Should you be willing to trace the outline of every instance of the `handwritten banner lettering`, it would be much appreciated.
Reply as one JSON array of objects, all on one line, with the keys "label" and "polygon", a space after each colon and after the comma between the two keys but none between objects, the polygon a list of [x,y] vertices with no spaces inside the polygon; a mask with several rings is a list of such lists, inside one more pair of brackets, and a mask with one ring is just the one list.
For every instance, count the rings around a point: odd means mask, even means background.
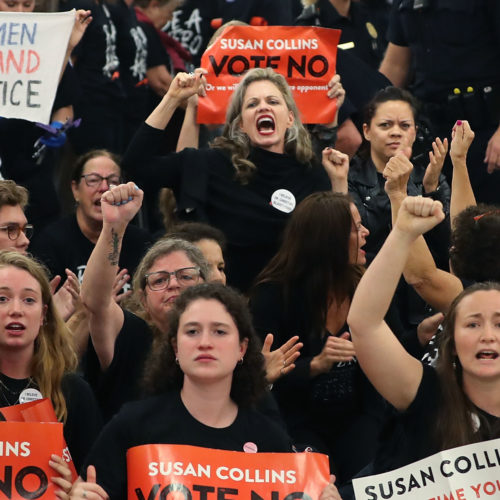
[{"label": "handwritten banner lettering", "polygon": [[316,453],[251,453],[227,451],[181,445],[144,445],[129,449],[127,453],[128,483],[128,500],[151,500],[170,498],[177,500],[196,498],[243,499],[264,500],[289,500],[301,498],[307,500],[317,499],[329,481],[329,465],[327,456]]},{"label": "handwritten banner lettering", "polygon": [[48,124],[68,41],[75,20],[75,11],[56,13],[32,13],[0,12],[0,116],[6,118],[19,118]]},{"label": "handwritten banner lettering", "polygon": [[199,100],[198,123],[219,124],[225,122],[225,114],[229,100],[243,74],[250,69],[269,67],[284,76],[290,86],[304,123],[332,123],[336,110],[336,103],[327,97],[328,83],[335,73],[338,40],[341,31],[318,27],[252,26],[230,26],[224,31],[202,56],[201,66],[208,70],[207,81],[207,96]]}]

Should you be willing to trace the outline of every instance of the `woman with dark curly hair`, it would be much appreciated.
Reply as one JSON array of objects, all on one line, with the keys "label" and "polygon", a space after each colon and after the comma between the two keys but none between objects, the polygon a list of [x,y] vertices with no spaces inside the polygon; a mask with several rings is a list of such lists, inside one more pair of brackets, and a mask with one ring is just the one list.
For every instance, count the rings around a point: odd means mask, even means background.
[{"label": "woman with dark curly hair", "polygon": [[158,351],[152,353],[145,378],[146,385],[153,397],[127,405],[105,428],[88,457],[87,463],[96,466],[97,483],[81,482],[75,485],[71,498],[86,497],[87,492],[98,493],[102,498],[121,499],[126,497],[127,485],[126,451],[132,447],[147,444],[182,444],[243,452],[245,443],[253,443],[259,452],[291,452],[291,444],[287,435],[276,423],[253,408],[253,404],[263,395],[266,386],[264,364],[245,299],[233,290],[221,284],[209,283],[194,286],[184,291],[168,313],[168,330]]},{"label": "woman with dark curly hair", "polygon": [[[438,268],[423,238],[419,236],[414,242],[404,269],[404,278],[426,302],[439,311],[446,312],[454,299],[465,287],[475,282],[490,281],[500,281],[500,267],[498,257],[498,249],[500,242],[500,207],[481,204],[477,205],[469,180],[466,162],[467,152],[474,138],[474,134],[467,121],[458,121],[453,129],[450,154],[454,168],[453,175],[450,211],[452,225],[451,240],[451,247],[449,251],[451,273]],[[390,195],[393,212],[397,214],[398,206],[403,198],[404,194],[395,192]]]},{"label": "woman with dark curly hair", "polygon": [[[256,68],[247,72],[236,88],[227,109],[226,121],[222,134],[206,149],[187,148],[178,153],[159,156],[163,133],[175,110],[193,95],[204,93],[204,69],[198,69],[192,74],[179,73],[170,86],[168,92],[137,133],[124,158],[123,167],[147,193],[163,187],[171,187],[176,197],[178,214],[181,219],[209,223],[223,231],[227,239],[227,265],[230,284],[245,291],[277,249],[278,239],[289,216],[299,202],[313,192],[331,189],[329,174],[314,158],[311,138],[300,120],[300,115],[285,78],[270,68]],[[333,77],[327,92],[329,97],[339,97],[338,105],[343,101],[344,92],[339,80]]]}]

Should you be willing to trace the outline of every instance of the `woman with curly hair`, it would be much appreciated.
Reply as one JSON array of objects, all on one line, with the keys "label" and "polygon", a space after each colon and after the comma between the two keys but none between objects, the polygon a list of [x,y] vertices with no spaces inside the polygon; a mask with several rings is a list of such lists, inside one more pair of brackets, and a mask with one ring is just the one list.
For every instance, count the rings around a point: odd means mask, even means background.
[{"label": "woman with curly hair", "polygon": [[[227,266],[231,284],[245,290],[276,250],[278,239],[290,213],[300,201],[313,192],[331,189],[328,173],[315,161],[310,137],[300,120],[299,112],[285,78],[269,68],[256,68],[247,72],[237,87],[229,104],[222,136],[216,138],[209,149],[188,149],[162,157],[156,156],[161,145],[162,131],[168,123],[174,111],[191,96],[204,93],[204,69],[199,69],[190,74],[179,73],[159,105],[148,118],[136,135],[124,159],[123,167],[146,192],[156,190],[161,187],[170,187],[176,196],[178,213],[182,219],[209,223],[223,231],[227,239]],[[344,92],[338,79],[333,79],[327,95],[343,100]]]},{"label": "woman with curly hair", "polygon": [[0,406],[10,406],[44,397],[51,400],[58,420],[64,423],[64,435],[76,465],[81,464],[100,428],[101,421],[98,409],[89,386],[78,376],[72,373],[77,366],[77,358],[72,345],[71,333],[55,309],[53,298],[45,269],[33,259],[14,251],[0,252]]},{"label": "woman with curly hair", "polygon": [[97,484],[93,482],[94,472],[91,467],[88,482],[75,483],[71,498],[84,498],[92,492],[91,498],[123,499],[127,495],[127,472],[126,453],[129,448],[146,444],[180,444],[243,452],[245,443],[253,442],[259,452],[291,452],[291,444],[287,434],[272,420],[255,410],[253,404],[263,395],[266,386],[264,362],[245,299],[233,290],[219,283],[208,283],[194,286],[183,291],[167,314],[168,328],[159,349],[151,354],[144,382],[152,397],[125,406],[103,431],[87,459],[87,463],[96,467]]}]

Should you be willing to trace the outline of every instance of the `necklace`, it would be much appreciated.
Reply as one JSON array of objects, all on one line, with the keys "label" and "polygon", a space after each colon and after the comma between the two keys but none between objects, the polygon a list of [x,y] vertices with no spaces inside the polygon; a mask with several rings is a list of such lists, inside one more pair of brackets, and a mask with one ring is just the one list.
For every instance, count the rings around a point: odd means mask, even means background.
[{"label": "necklace", "polygon": [[26,385],[18,390],[13,390],[5,383],[3,379],[6,375],[0,374],[0,391],[3,398],[7,406],[10,406],[18,404],[21,393],[27,389],[31,386],[36,386],[31,376],[28,379]]}]

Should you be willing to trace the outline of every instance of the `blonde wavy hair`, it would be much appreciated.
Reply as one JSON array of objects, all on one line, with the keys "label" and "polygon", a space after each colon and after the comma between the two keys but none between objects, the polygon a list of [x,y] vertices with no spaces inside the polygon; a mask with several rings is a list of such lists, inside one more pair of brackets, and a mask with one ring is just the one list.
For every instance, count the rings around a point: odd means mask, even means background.
[{"label": "blonde wavy hair", "polygon": [[236,170],[236,178],[243,184],[247,183],[257,167],[252,161],[248,159],[251,149],[250,139],[241,129],[243,101],[246,91],[250,84],[259,81],[269,81],[278,88],[284,99],[288,109],[294,116],[294,123],[287,131],[285,137],[285,153],[296,158],[300,163],[309,164],[314,155],[310,136],[300,119],[300,114],[294,100],[290,89],[284,77],[269,68],[256,68],[248,71],[236,88],[232,96],[226,115],[226,122],[221,136],[213,140],[210,146],[226,150],[230,153],[232,162]]},{"label": "blonde wavy hair", "polygon": [[34,353],[31,361],[30,372],[31,376],[38,386],[42,394],[51,399],[58,421],[66,422],[67,417],[67,408],[61,386],[63,377],[66,373],[75,370],[77,363],[77,356],[73,347],[73,341],[71,333],[55,308],[48,278],[48,273],[42,264],[27,256],[13,251],[1,251],[0,256],[0,268],[14,267],[25,271],[31,275],[40,285],[42,297],[42,303],[46,308],[45,319],[34,342]]}]

